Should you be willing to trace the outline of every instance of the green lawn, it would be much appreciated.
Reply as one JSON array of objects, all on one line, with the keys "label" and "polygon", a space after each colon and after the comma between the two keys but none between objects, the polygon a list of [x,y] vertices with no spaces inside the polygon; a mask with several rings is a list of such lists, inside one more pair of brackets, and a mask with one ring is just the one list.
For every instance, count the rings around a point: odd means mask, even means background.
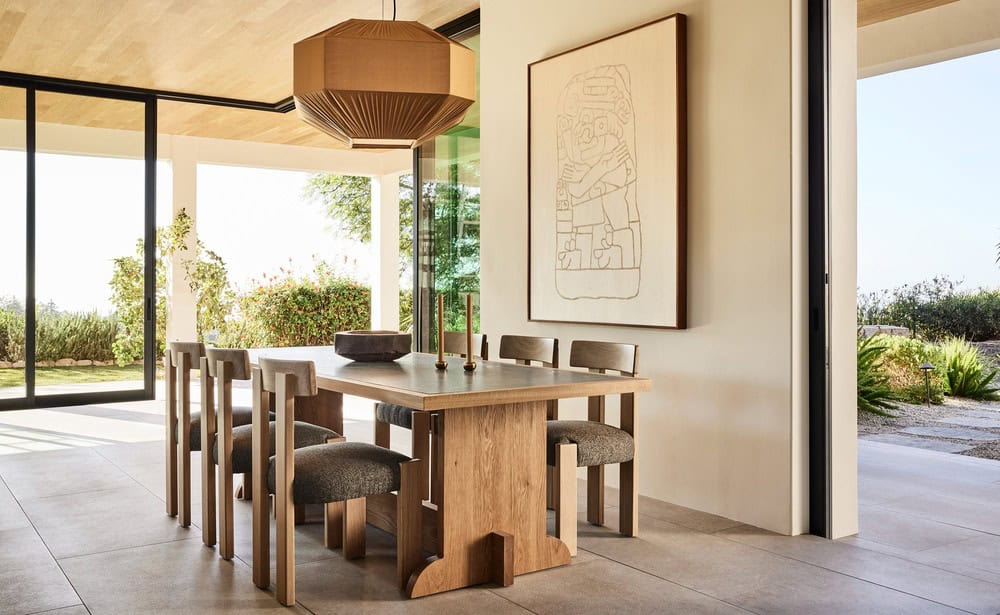
[{"label": "green lawn", "polygon": [[[83,383],[123,381],[124,380],[143,380],[143,365],[129,365],[124,367],[110,366],[68,367],[39,367],[35,369],[36,379],[36,386]],[[0,389],[23,386],[24,382],[24,369],[0,369]]]}]

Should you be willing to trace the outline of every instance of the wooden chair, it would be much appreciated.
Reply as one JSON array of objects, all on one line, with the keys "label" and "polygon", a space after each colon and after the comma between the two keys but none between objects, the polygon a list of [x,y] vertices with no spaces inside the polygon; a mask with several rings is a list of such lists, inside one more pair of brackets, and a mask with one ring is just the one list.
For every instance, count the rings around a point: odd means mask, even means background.
[{"label": "wooden chair", "polygon": [[[204,451],[202,455],[202,478],[203,542],[208,546],[215,545],[216,506],[214,486],[216,481],[216,466],[218,467],[219,553],[223,559],[231,560],[234,555],[233,474],[244,474],[244,497],[252,495],[250,474],[252,470],[252,424],[233,425],[232,384],[234,380],[251,380],[251,368],[247,350],[208,348],[202,362],[202,416],[206,418],[202,423],[202,442],[213,442],[210,455]],[[294,439],[296,447],[319,444],[341,437],[337,432],[304,422],[294,421]],[[274,453],[274,429],[271,428],[270,453]],[[276,415],[271,411],[268,418],[273,423]],[[300,508],[298,515],[303,516]]]},{"label": "wooden chair", "polygon": [[164,359],[166,399],[165,417],[166,437],[166,510],[168,515],[178,517],[179,525],[189,528],[191,521],[191,487],[190,454],[192,450],[200,450],[201,427],[199,414],[191,414],[190,385],[190,373],[193,365],[198,365],[205,354],[205,346],[197,342],[168,342]]},{"label": "wooden chair", "polygon": [[[503,335],[500,340],[499,359],[513,359],[517,364],[526,365],[539,362],[543,367],[558,368],[559,364],[559,356],[558,339],[552,338],[508,335]],[[547,508],[555,509],[555,488],[556,476],[554,468],[549,467],[547,473],[547,487],[546,492]],[[558,400],[548,400],[547,405],[547,420],[554,420],[558,419]]]},{"label": "wooden chair", "polygon": [[[376,402],[375,409],[374,443],[385,448],[390,448],[390,426],[394,425],[411,430],[412,445],[411,454],[418,459],[431,459],[430,450],[431,413],[418,411],[404,406],[381,402]],[[465,357],[468,351],[466,343],[466,334],[459,332],[444,332],[444,353]],[[472,342],[473,346],[473,357],[483,361],[488,360],[488,344],[486,334],[474,334]],[[425,500],[429,495],[428,488],[425,484],[422,495]],[[431,500],[438,501],[436,497]]]},{"label": "wooden chair", "polygon": [[[254,409],[253,436],[253,477],[256,493],[275,493],[277,566],[276,592],[278,601],[287,606],[295,604],[294,506],[306,504],[324,504],[324,544],[329,548],[342,546],[345,558],[363,557],[365,553],[366,497],[397,491],[397,573],[400,589],[404,589],[411,574],[423,562],[421,482],[426,480],[426,471],[419,460],[367,443],[334,442],[295,449],[293,443],[295,398],[318,395],[315,367],[311,361],[294,361],[260,358],[260,368],[253,370]],[[258,588],[267,589],[270,583],[269,548],[269,523],[265,498],[255,497],[253,503],[253,579]],[[262,398],[268,393],[275,393],[277,445],[272,458],[264,445],[269,430]]]},{"label": "wooden chair", "polygon": [[[635,427],[635,394],[621,394],[620,428],[605,424],[605,396],[588,398],[588,421],[551,420],[547,422],[547,465],[554,467],[556,476],[556,534],[568,547],[572,556],[577,553],[577,492],[576,467],[587,467],[587,521],[596,525],[604,525],[604,465],[620,463],[620,534],[634,537],[637,533],[637,503]],[[571,347],[570,362],[571,367],[584,367],[595,373],[618,372],[623,376],[634,377],[637,371],[638,345],[587,341],[574,341]]]}]

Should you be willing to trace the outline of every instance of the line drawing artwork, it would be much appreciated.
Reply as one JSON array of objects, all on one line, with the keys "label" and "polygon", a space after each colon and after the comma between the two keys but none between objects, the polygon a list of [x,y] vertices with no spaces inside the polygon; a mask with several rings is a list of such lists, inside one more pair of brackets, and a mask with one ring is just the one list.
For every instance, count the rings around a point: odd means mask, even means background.
[{"label": "line drawing artwork", "polygon": [[599,66],[573,76],[566,84],[559,98],[557,117],[556,241],[555,282],[558,295],[565,300],[591,299],[633,300],[639,293],[641,280],[642,246],[641,224],[636,193],[636,130],[629,71],[625,64]]}]

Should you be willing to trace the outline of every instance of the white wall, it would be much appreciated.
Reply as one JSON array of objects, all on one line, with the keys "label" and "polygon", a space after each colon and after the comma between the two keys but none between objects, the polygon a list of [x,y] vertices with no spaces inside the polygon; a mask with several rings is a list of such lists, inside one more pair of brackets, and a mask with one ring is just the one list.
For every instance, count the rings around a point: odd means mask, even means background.
[{"label": "white wall", "polygon": [[[638,480],[641,493],[784,533],[805,531],[803,373],[798,367],[804,359],[802,281],[801,259],[803,223],[802,54],[802,0],[632,0],[623,3],[604,0],[484,0],[482,4],[482,297],[484,330],[497,337],[504,333],[559,336],[566,363],[572,339],[597,339],[634,342],[641,346],[640,372],[654,380],[653,392],[639,396],[638,440],[642,454]],[[669,331],[526,322],[526,317],[527,63],[675,12],[688,15],[689,169],[689,330]],[[585,417],[583,403],[563,403],[562,416]]]}]

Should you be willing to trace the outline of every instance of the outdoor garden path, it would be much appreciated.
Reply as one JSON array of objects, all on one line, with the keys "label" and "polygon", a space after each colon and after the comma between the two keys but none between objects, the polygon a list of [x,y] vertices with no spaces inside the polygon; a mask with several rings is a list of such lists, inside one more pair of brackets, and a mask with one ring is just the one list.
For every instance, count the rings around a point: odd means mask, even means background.
[{"label": "outdoor garden path", "polygon": [[858,421],[859,435],[862,439],[950,453],[1000,460],[1000,402],[985,402],[966,399],[946,398],[944,404],[935,406],[917,405],[901,403],[897,409],[889,411],[896,416],[892,418],[862,413]]}]

